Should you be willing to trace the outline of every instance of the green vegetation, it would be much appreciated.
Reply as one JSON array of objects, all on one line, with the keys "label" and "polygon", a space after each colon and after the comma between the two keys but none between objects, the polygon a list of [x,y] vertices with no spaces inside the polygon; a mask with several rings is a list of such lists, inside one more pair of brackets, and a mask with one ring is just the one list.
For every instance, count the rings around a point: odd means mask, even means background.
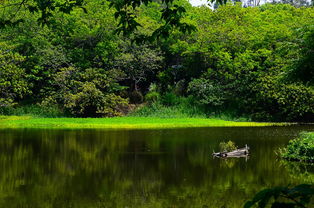
[{"label": "green vegetation", "polygon": [[245,122],[241,122],[227,121],[216,119],[188,118],[164,118],[142,117],[125,117],[103,118],[39,118],[27,116],[2,116],[0,119],[0,128],[98,128],[121,129],[141,129],[160,128],[164,128],[207,127],[227,127],[236,126],[240,127],[257,126],[278,126],[289,125],[286,123],[267,123]]},{"label": "green vegetation", "polygon": [[10,106],[11,107],[0,108],[0,115],[7,115],[12,116],[10,115],[21,116],[26,116],[24,115],[39,117],[46,117],[50,118],[59,117],[64,117],[64,112],[56,106],[51,106],[51,105],[46,107],[38,105],[31,104],[31,105],[20,106],[16,107]]},{"label": "green vegetation", "polygon": [[220,151],[223,152],[227,151],[228,152],[232,151],[237,149],[237,147],[233,141],[229,140],[228,142],[221,142],[219,145]]},{"label": "green vegetation", "polygon": [[287,187],[277,187],[269,189],[265,189],[256,194],[254,198],[250,201],[249,201],[245,204],[244,208],[250,208],[255,206],[253,205],[258,205],[259,208],[264,208],[269,204],[270,204],[272,208],[280,208],[284,207],[289,208],[306,208],[308,204],[309,206],[314,193],[314,187],[311,185],[306,184],[302,184],[291,188]]},{"label": "green vegetation", "polygon": [[[277,187],[269,189],[265,189],[259,192],[254,196],[252,200],[248,201],[244,206],[244,208],[257,207],[262,208],[270,206],[275,208],[286,207],[299,208],[303,208],[310,207],[311,200],[314,194],[313,179],[313,164],[311,164],[314,160],[314,132],[301,132],[298,138],[289,141],[289,143],[286,148],[280,149],[280,156],[288,161],[283,160],[281,162],[284,168],[288,170],[289,174],[294,178],[300,179],[309,184],[304,184],[296,186],[292,188],[286,187]],[[292,161],[299,161],[297,162],[290,162]]]},{"label": "green vegetation", "polygon": [[[282,0],[259,5],[258,1],[246,1],[244,6],[238,1],[210,0],[215,9],[204,6],[194,7],[186,0],[0,0],[0,127],[1,131],[0,160],[1,169],[6,170],[0,176],[0,206],[9,204],[13,207],[52,207],[128,207],[172,207],[183,204],[187,207],[204,207],[208,205],[215,207],[236,207],[252,193],[266,185],[275,185],[278,178],[284,175],[281,170],[269,171],[277,163],[272,163],[273,156],[250,167],[249,163],[243,164],[235,158],[223,161],[208,161],[208,148],[197,148],[195,133],[189,142],[178,146],[184,136],[178,134],[166,142],[149,135],[134,139],[133,131],[121,131],[108,141],[107,136],[117,131],[106,131],[106,137],[101,130],[72,131],[67,129],[146,129],[155,128],[279,126],[292,124],[282,122],[314,122],[314,8],[306,1]],[[292,188],[285,187],[263,190],[244,206],[264,207],[271,201],[273,207],[305,207],[313,194],[313,186],[302,185]],[[289,143],[288,147],[282,150],[282,157],[291,160],[314,162],[314,133],[306,133]],[[296,166],[290,168],[291,175],[297,175],[297,180],[314,181],[309,167]],[[230,141],[219,145],[222,150],[231,151],[237,147]],[[36,128],[48,128],[35,133],[39,139],[27,139]],[[206,133],[203,141],[212,142]],[[152,153],[156,155],[162,154],[162,158],[152,158]],[[256,177],[256,170],[261,173],[262,177]],[[221,173],[226,173],[225,177],[220,177]],[[237,193],[235,198],[228,196]],[[243,175],[243,166],[247,174]],[[131,134],[130,139],[124,134]]]},{"label": "green vegetation", "polygon": [[[165,1],[106,1],[102,0],[58,1],[26,0],[28,1],[16,0],[12,1],[0,1],[1,9],[5,8],[0,17],[0,115],[18,115],[29,114],[45,117],[109,117],[125,115],[135,116],[172,117],[197,117],[202,118],[213,117],[254,121],[295,121],[310,122],[314,116],[313,57],[314,11],[313,7],[297,7],[301,5],[275,4],[266,4],[256,7],[243,7],[239,4],[229,3],[214,10],[206,7],[192,7],[187,0]],[[132,4],[127,13],[124,6]],[[135,30],[139,23],[142,30]],[[156,37],[146,41],[147,37]],[[145,106],[140,109],[135,106]]]},{"label": "green vegetation", "polygon": [[[146,105],[140,106],[128,115],[138,117],[149,117],[172,118],[186,118],[190,117],[199,118],[204,118],[208,117],[203,109],[195,106],[190,98],[178,97],[172,93],[166,93],[165,96],[159,96],[159,94],[155,96],[157,101],[149,102]],[[155,93],[154,92],[146,94],[149,95],[144,98],[147,100],[151,99],[151,95]]]},{"label": "green vegetation", "polygon": [[287,147],[280,150],[280,153],[283,158],[289,160],[295,161],[310,162],[314,162],[314,132],[305,132],[300,134],[299,138],[291,140],[287,146]]}]

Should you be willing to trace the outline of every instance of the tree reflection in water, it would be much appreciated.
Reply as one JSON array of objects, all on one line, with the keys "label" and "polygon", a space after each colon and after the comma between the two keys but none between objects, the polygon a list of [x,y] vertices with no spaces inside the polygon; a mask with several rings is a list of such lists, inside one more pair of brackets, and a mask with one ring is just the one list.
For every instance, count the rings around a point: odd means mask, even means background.
[{"label": "tree reflection in water", "polygon": [[[284,168],[276,158],[274,150],[285,145],[291,137],[295,136],[299,131],[311,128],[306,126],[292,129],[283,127],[279,128],[213,128],[166,130],[118,131],[92,130],[38,130],[34,129],[16,130],[0,130],[0,207],[30,207],[34,208],[63,207],[196,207],[240,207],[257,192],[263,188],[284,185],[288,183],[297,184],[303,181],[305,177],[292,173],[291,168]],[[252,154],[249,160],[242,158],[228,158],[228,160],[213,159],[211,155],[212,149],[217,149],[219,144],[225,138],[230,138],[240,145],[250,144]]]}]

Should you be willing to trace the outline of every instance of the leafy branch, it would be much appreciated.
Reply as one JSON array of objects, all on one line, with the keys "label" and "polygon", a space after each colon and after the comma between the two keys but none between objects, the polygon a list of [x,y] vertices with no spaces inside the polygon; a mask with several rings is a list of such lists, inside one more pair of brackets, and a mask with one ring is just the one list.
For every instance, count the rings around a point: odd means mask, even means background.
[{"label": "leafy branch", "polygon": [[[5,17],[0,19],[0,28],[7,26],[13,26],[23,21],[23,18],[17,18],[17,14],[23,9],[33,14],[38,12],[40,15],[37,20],[40,25],[47,25],[51,24],[54,11],[57,11],[68,14],[75,8],[80,8],[87,12],[86,8],[84,6],[85,0],[62,0],[64,1],[56,0],[19,0],[15,3],[9,4],[4,1],[0,3],[0,5],[4,5],[0,9],[18,7],[16,14],[8,18],[8,15],[2,15]],[[172,30],[176,28],[183,33],[190,33],[196,30],[195,26],[181,21],[186,11],[185,7],[174,4],[174,0],[162,0],[161,3],[163,7],[160,12],[162,13],[161,18],[162,25],[154,31],[150,37],[139,36],[138,40],[148,39],[149,40],[154,40],[160,38],[167,38]],[[118,19],[118,23],[116,33],[118,34],[122,33],[124,36],[128,36],[136,31],[141,26],[137,21],[136,9],[142,5],[147,5],[154,0],[110,0],[110,6],[116,8],[115,18]],[[218,0],[214,2],[221,4],[225,4],[227,0]]]},{"label": "leafy branch", "polygon": [[[269,189],[265,189],[256,194],[252,200],[247,202],[244,206],[244,208],[250,208],[256,205],[260,208],[265,208],[271,201],[273,198],[273,201],[271,205],[272,208],[306,208],[306,207],[310,202],[314,194],[314,189],[312,185],[305,184],[301,184],[292,188],[284,187],[277,187]],[[281,200],[284,199],[286,200]]]}]

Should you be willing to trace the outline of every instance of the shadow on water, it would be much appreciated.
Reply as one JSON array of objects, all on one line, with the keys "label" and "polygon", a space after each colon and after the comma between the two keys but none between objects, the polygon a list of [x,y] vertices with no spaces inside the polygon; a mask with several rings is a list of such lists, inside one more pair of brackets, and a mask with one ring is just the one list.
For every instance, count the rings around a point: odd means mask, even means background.
[{"label": "shadow on water", "polygon": [[[224,207],[241,207],[243,203],[263,188],[291,184],[292,185],[309,181],[313,182],[313,168],[307,168],[307,176],[298,176],[300,171],[304,171],[304,167],[294,167],[277,159],[275,150],[287,144],[289,140],[296,137],[301,130],[314,130],[314,126],[295,126],[291,127],[261,127],[198,128],[163,130],[127,130],[119,131],[97,130],[54,130],[32,129],[0,130],[0,207],[31,207],[37,208],[54,207],[58,208],[89,207]],[[232,140],[240,147],[248,144],[251,149],[251,154],[247,161],[245,158],[230,158],[226,159],[212,158],[211,154],[213,150],[217,150],[220,142]]]}]

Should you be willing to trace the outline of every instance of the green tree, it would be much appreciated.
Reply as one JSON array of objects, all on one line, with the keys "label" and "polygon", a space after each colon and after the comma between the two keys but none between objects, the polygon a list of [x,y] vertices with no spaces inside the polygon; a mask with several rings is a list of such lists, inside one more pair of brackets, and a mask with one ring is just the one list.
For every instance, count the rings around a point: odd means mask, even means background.
[{"label": "green tree", "polygon": [[29,91],[28,84],[26,80],[26,75],[25,70],[21,68],[21,64],[24,60],[24,57],[14,51],[14,47],[9,45],[4,42],[0,42],[0,107],[6,107],[14,105],[18,101],[22,99]]},{"label": "green tree", "polygon": [[131,86],[131,90],[139,91],[139,83],[145,81],[150,74],[156,74],[163,66],[163,61],[164,59],[161,52],[158,48],[156,50],[150,46],[146,45],[140,45],[140,46],[132,44],[124,44],[121,54],[115,58],[115,67],[119,69],[123,70],[126,75],[126,79],[130,80],[132,82]]},{"label": "green tree", "polygon": [[60,105],[67,111],[76,116],[81,116],[88,117],[92,116],[96,117],[105,116],[115,116],[122,115],[125,111],[128,103],[127,99],[122,98],[117,93],[123,89],[117,82],[119,78],[124,75],[118,71],[106,71],[102,69],[91,68],[81,71],[72,67],[62,69],[53,76],[53,82],[54,90],[50,91],[50,95],[46,97],[42,104],[43,105],[47,105],[55,103]]},{"label": "green tree", "polygon": [[[85,7],[85,5],[88,0],[52,0],[48,1],[44,0],[15,0],[13,2],[1,1],[1,8],[5,11],[8,7],[9,13],[4,12],[3,16],[0,20],[0,27],[3,27],[7,25],[15,25],[24,21],[22,17],[18,15],[23,12],[28,12],[36,15],[39,23],[43,25],[50,25],[53,21],[53,17],[57,11],[68,14],[76,8],[80,8],[84,10],[84,12],[89,12]],[[160,2],[164,5],[158,10],[162,13],[161,18],[163,24],[152,33],[149,37],[154,39],[160,37],[168,37],[170,32],[175,28],[177,28],[182,32],[190,32],[196,29],[194,26],[181,21],[186,11],[184,7],[174,2],[174,0],[163,0]],[[118,22],[116,33],[122,33],[125,35],[129,35],[135,31],[140,25],[137,20],[137,10],[142,4],[147,5],[154,0],[134,0],[130,1],[122,0],[112,0],[109,5],[117,10],[114,15]],[[218,0],[219,2],[223,2],[222,0]],[[143,36],[141,36],[141,40],[143,40]]]},{"label": "green tree", "polygon": [[294,80],[299,80],[305,83],[306,84],[313,85],[314,83],[314,28],[312,24],[309,29],[303,29],[302,33],[303,37],[300,38],[301,42],[299,45],[300,51],[300,56],[295,65],[293,65],[292,71],[290,77]]}]

